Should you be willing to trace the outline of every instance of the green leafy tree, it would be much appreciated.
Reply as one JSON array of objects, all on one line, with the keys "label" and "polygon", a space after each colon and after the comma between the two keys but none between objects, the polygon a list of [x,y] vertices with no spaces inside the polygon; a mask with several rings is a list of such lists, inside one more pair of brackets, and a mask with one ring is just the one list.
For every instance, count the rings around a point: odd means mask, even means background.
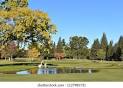
[{"label": "green leafy tree", "polygon": [[87,45],[89,42],[87,38],[85,37],[74,36],[70,38],[70,44],[69,42],[70,45],[71,53],[74,59],[75,58],[80,59],[81,58],[85,58],[86,57],[88,53],[85,55],[83,54],[85,54],[85,50],[88,49],[87,46]]}]

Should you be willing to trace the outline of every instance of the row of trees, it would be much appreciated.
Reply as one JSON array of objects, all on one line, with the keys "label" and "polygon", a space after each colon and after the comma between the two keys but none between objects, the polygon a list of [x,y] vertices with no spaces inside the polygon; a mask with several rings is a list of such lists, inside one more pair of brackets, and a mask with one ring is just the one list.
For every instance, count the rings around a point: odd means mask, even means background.
[{"label": "row of trees", "polygon": [[51,58],[57,57],[58,56],[66,58],[82,59],[85,58],[89,59],[104,60],[115,60],[120,61],[123,55],[123,36],[120,37],[117,43],[113,44],[113,41],[111,41],[108,43],[105,32],[100,40],[99,39],[95,39],[93,43],[91,48],[88,48],[87,46],[89,42],[87,38],[86,37],[76,36],[70,37],[68,44],[67,42],[66,44],[65,39],[63,39],[60,37],[57,43],[57,44],[54,42],[51,43],[49,48],[45,48],[41,50],[37,45],[37,42],[35,45],[34,43],[30,45],[29,45],[28,49],[19,49],[15,42],[11,42],[7,43],[1,51],[1,58],[3,58],[5,59],[9,57],[18,57],[23,58],[21,57],[28,58],[29,58],[33,60],[34,58],[41,57],[46,59]]},{"label": "row of trees", "polygon": [[99,59],[114,60],[121,60],[123,53],[123,36],[120,36],[120,37],[117,43],[113,44],[113,43],[112,39],[108,44],[107,38],[105,33],[103,33],[103,35],[100,42],[99,39],[95,39],[93,44],[92,44],[90,56],[93,58],[91,59],[96,59],[94,58]]},{"label": "row of trees", "polygon": [[50,49],[49,57],[51,57],[55,54],[54,53],[58,52],[56,53],[64,53],[64,57],[67,58],[83,59],[84,58],[90,59],[105,60],[121,60],[123,53],[123,36],[120,36],[120,37],[117,43],[113,44],[113,43],[112,39],[108,44],[108,41],[105,33],[103,33],[103,35],[101,39],[102,40],[96,39],[95,39],[91,47],[91,48],[86,47],[88,46],[89,41],[86,37],[76,36],[70,37],[68,44],[67,42],[66,44],[65,39],[61,39],[61,36],[59,39],[57,44],[53,43],[52,44],[52,49]]},{"label": "row of trees", "polygon": [[88,56],[89,50],[87,46],[89,42],[87,38],[86,37],[72,36],[74,37],[70,37],[70,40],[68,44],[67,42],[66,44],[65,39],[61,39],[61,36],[59,39],[57,44],[54,43],[56,42],[52,43],[52,47],[49,52],[50,52],[49,55],[49,57],[54,57],[54,54],[58,53],[60,56],[62,54],[64,58],[76,58],[77,59],[86,58],[87,54]]}]

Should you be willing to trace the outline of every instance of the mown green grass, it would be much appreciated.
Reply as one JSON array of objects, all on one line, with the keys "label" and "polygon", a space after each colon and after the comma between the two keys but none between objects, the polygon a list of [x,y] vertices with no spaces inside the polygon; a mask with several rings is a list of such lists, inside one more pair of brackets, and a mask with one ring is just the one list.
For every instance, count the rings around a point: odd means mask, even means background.
[{"label": "mown green grass", "polygon": [[53,75],[55,74],[49,75],[33,75],[35,74],[31,75],[17,75],[11,74],[7,75],[3,74],[5,75],[0,75],[0,81],[49,81],[47,82],[52,81],[92,81],[90,82],[95,81],[123,81],[123,70],[121,69],[108,69],[104,70],[99,71],[101,72],[91,74],[85,73],[81,73],[73,74],[75,73],[71,74],[57,74]]},{"label": "mown green grass", "polygon": [[35,62],[27,61],[23,61],[25,62],[19,61],[12,61],[4,60],[0,60],[0,65],[11,65],[18,64],[16,65],[23,64],[21,65],[26,64],[36,64],[34,63],[38,64],[41,62],[33,61]]},{"label": "mown green grass", "polygon": [[55,60],[49,60],[51,61],[48,60],[44,62],[54,64],[58,67],[76,67],[89,68],[123,68],[123,62],[116,62],[112,61],[114,62],[110,61],[94,61],[83,59],[85,60],[63,60],[59,61]]},{"label": "mown green grass", "polygon": [[0,72],[9,71],[17,71],[29,69],[37,67],[38,66],[31,66],[21,65],[17,66],[19,65],[15,66],[14,65],[12,66],[0,66]]},{"label": "mown green grass", "polygon": [[[24,75],[8,74],[0,74],[0,81],[123,81],[123,62],[118,62],[110,61],[112,62],[102,61],[104,62],[98,61],[81,60],[63,60],[59,61],[55,60],[46,60],[45,63],[50,64],[52,64],[56,66],[57,67],[77,67],[90,68],[94,68],[100,71],[91,74],[87,73],[79,73],[63,74],[58,74],[42,75],[38,75],[34,74],[30,75]],[[20,70],[33,68],[33,66],[21,65],[23,66],[0,66],[0,71],[16,71]],[[15,63],[17,62],[9,62],[9,64]],[[6,61],[5,63],[7,64]],[[3,62],[2,64],[4,64]]]}]

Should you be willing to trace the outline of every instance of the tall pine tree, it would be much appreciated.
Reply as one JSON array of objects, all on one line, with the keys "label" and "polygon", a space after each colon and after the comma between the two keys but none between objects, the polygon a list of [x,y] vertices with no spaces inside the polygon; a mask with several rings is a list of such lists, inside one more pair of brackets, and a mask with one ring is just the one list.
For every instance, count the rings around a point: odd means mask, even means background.
[{"label": "tall pine tree", "polygon": [[110,57],[112,56],[114,52],[113,49],[113,41],[110,41],[109,46],[108,44],[108,49],[107,56]]},{"label": "tall pine tree", "polygon": [[105,33],[103,33],[103,35],[101,39],[101,50],[102,48],[105,52],[108,45],[108,43],[107,38]]},{"label": "tall pine tree", "polygon": [[123,54],[123,36],[120,36],[118,43],[118,45],[121,49]]},{"label": "tall pine tree", "polygon": [[56,48],[57,53],[63,53],[63,45],[61,37],[60,37],[57,44],[57,50]]},{"label": "tall pine tree", "polygon": [[91,52],[91,57],[95,58],[93,59],[97,58],[97,53],[100,48],[100,44],[98,39],[95,39],[93,45],[92,43]]},{"label": "tall pine tree", "polygon": [[92,47],[92,48],[96,49],[100,49],[100,44],[99,39],[95,39],[93,44]]}]

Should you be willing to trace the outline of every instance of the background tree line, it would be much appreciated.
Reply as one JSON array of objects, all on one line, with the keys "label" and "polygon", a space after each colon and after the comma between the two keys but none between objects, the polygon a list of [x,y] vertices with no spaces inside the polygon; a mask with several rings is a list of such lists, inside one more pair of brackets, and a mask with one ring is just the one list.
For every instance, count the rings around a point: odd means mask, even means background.
[{"label": "background tree line", "polygon": [[32,59],[41,57],[45,59],[49,59],[56,58],[55,55],[57,52],[62,58],[63,59],[82,59],[99,60],[106,60],[110,61],[114,60],[117,61],[121,61],[123,56],[123,36],[120,36],[120,37],[117,43],[113,44],[113,43],[112,39],[108,44],[107,38],[105,33],[103,33],[101,40],[97,39],[95,39],[90,49],[88,46],[89,40],[85,37],[78,36],[74,36],[69,38],[69,42],[66,43],[65,39],[63,39],[60,37],[57,43],[53,42],[52,41],[49,48],[44,48],[42,52],[41,50],[41,55],[40,53],[37,44],[31,44],[28,49],[19,49],[17,45],[13,42],[8,43],[8,44],[5,49],[1,50],[1,58],[5,58],[5,59],[9,56],[17,57],[22,58],[28,58]]},{"label": "background tree line", "polygon": [[91,59],[96,59],[107,60],[111,60],[109,61],[114,60],[120,61],[122,59],[123,55],[123,36],[120,36],[120,37],[117,43],[113,44],[113,43],[112,39],[111,42],[110,40],[108,44],[107,38],[105,33],[103,33],[103,35],[100,42],[99,39],[95,39],[93,45],[92,43],[91,51],[90,55]]},{"label": "background tree line", "polygon": [[113,41],[112,40],[108,42],[107,38],[105,33],[103,33],[103,35],[101,39],[99,40],[98,38],[94,40],[94,41],[91,47],[89,49],[88,45],[89,41],[86,37],[78,36],[74,36],[69,38],[69,42],[67,43],[66,44],[65,39],[61,39],[61,36],[59,39],[57,44],[53,43],[52,44],[52,49],[50,51],[50,55],[48,56],[53,56],[55,52],[64,53],[64,57],[66,58],[81,59],[85,59],[85,58],[93,60],[106,60],[110,61],[114,60],[117,61],[121,61],[123,58],[123,36],[120,36],[120,37],[117,43],[113,44]]}]

